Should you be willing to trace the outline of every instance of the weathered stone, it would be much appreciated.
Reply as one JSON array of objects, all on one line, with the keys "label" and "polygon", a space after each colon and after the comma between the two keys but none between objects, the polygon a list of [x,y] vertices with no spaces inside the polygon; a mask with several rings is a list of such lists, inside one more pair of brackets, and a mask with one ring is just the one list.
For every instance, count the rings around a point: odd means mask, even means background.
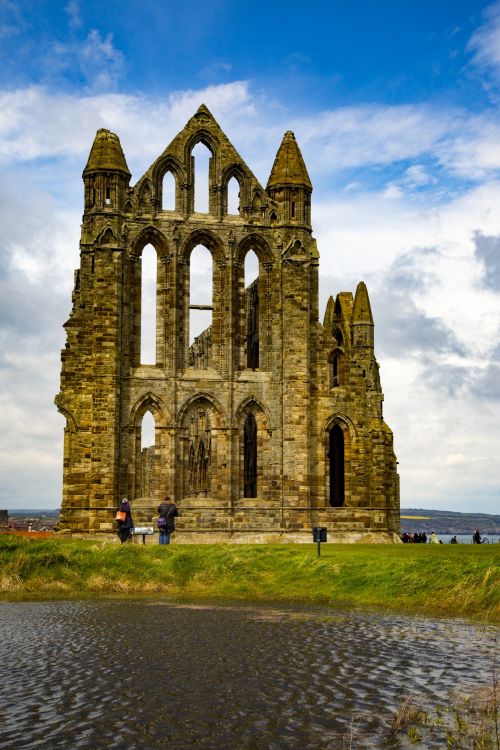
[{"label": "weathered stone", "polygon": [[[118,137],[106,130],[98,131],[84,172],[85,202],[81,241],[81,265],[75,276],[72,313],[65,326],[68,340],[62,354],[61,389],[55,403],[66,418],[61,526],[76,532],[112,532],[119,497],[130,497],[136,523],[151,524],[158,503],[166,493],[176,498],[180,512],[176,538],[180,541],[311,541],[311,526],[327,526],[331,541],[393,541],[399,529],[399,486],[392,434],[382,418],[383,397],[374,351],[373,320],[366,286],[361,281],[354,296],[346,291],[329,300],[322,325],[318,319],[318,252],[310,224],[311,182],[293,133],[285,133],[265,191],[203,105],[134,187]],[[211,326],[190,343],[190,260],[192,250],[202,243],[213,258]],[[150,243],[157,252],[156,364],[141,364],[141,261],[143,248]],[[210,151],[208,214],[195,213],[193,147],[201,141]],[[155,418],[155,445],[141,452],[141,423],[147,410]],[[259,260],[259,278],[245,290],[244,260],[251,249]],[[170,211],[162,208],[163,178],[168,171],[175,178],[175,204]],[[234,177],[240,185],[239,214],[228,214],[228,182]]]}]

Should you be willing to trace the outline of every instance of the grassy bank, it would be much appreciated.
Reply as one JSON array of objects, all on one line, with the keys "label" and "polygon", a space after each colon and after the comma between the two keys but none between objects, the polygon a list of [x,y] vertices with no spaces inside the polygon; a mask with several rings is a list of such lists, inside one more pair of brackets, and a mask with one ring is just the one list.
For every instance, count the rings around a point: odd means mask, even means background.
[{"label": "grassy bank", "polygon": [[94,595],[165,595],[170,597],[297,601],[314,604],[330,604],[337,603],[380,607],[411,612],[474,617],[500,621],[500,546],[445,545],[322,545],[322,556],[318,559],[315,545],[172,545],[168,547],[156,545],[118,545],[96,540],[70,540],[62,538],[34,540],[0,534],[0,594],[1,598],[68,597]]}]

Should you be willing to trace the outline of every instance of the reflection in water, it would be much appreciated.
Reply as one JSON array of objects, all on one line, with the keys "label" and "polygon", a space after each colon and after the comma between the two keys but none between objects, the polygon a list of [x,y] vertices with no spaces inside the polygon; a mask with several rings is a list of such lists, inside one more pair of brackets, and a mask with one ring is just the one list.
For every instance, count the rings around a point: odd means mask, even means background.
[{"label": "reflection in water", "polygon": [[354,719],[356,728],[354,748],[407,747],[388,739],[387,726],[392,712],[409,691],[430,706],[444,700],[451,690],[476,688],[479,678],[487,685],[494,646],[493,629],[455,621],[435,620],[334,609],[250,606],[171,605],[158,601],[124,601],[0,603],[0,748],[152,750],[165,747],[227,750],[342,749]]}]

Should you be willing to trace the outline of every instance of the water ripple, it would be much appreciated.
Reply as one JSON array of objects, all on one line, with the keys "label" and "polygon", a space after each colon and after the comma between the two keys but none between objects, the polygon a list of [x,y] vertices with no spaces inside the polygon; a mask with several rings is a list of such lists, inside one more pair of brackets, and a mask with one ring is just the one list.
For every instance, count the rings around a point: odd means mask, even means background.
[{"label": "water ripple", "polygon": [[446,700],[451,690],[476,688],[479,680],[488,683],[488,668],[494,655],[493,629],[462,622],[382,615],[366,612],[255,606],[170,605],[152,601],[76,601],[69,602],[0,603],[0,749],[76,750],[156,750],[169,745],[175,748],[216,748],[220,750],[323,750],[345,748],[353,725],[356,739],[353,748],[404,748],[403,740],[388,741],[387,726],[391,714],[410,691],[429,707]]}]

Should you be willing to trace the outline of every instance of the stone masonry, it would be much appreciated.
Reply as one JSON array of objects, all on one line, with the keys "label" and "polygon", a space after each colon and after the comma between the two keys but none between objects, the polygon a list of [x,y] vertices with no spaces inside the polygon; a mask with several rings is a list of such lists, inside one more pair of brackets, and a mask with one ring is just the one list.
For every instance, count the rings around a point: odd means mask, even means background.
[{"label": "stone masonry", "polygon": [[[62,352],[61,388],[55,403],[65,419],[63,494],[60,528],[80,532],[114,532],[114,514],[121,496],[130,498],[135,522],[152,524],[158,504],[166,493],[175,498],[179,508],[176,541],[311,541],[311,526],[327,526],[330,541],[396,541],[399,528],[399,484],[392,432],[382,418],[383,397],[374,350],[374,326],[366,284],[359,282],[355,295],[344,291],[329,299],[322,324],[319,320],[318,299],[319,256],[310,221],[312,184],[293,133],[285,134],[264,190],[203,104],[134,187],[118,137],[104,128],[98,131],[83,173],[84,199],[80,268],[76,271],[71,314],[65,325],[68,340]],[[212,257],[211,325],[192,342],[190,338],[190,263],[192,250],[202,244]],[[141,363],[141,266],[143,249],[151,244],[156,251],[156,364]],[[195,212],[195,146],[201,142],[210,150],[208,213]],[[142,419],[148,410],[155,420],[154,446],[145,451],[141,446]],[[259,274],[254,284],[245,284],[245,257],[251,249],[258,258]],[[228,213],[228,184],[235,179],[239,188],[239,212]],[[166,176],[175,182],[175,204],[164,210],[162,193]]]}]

